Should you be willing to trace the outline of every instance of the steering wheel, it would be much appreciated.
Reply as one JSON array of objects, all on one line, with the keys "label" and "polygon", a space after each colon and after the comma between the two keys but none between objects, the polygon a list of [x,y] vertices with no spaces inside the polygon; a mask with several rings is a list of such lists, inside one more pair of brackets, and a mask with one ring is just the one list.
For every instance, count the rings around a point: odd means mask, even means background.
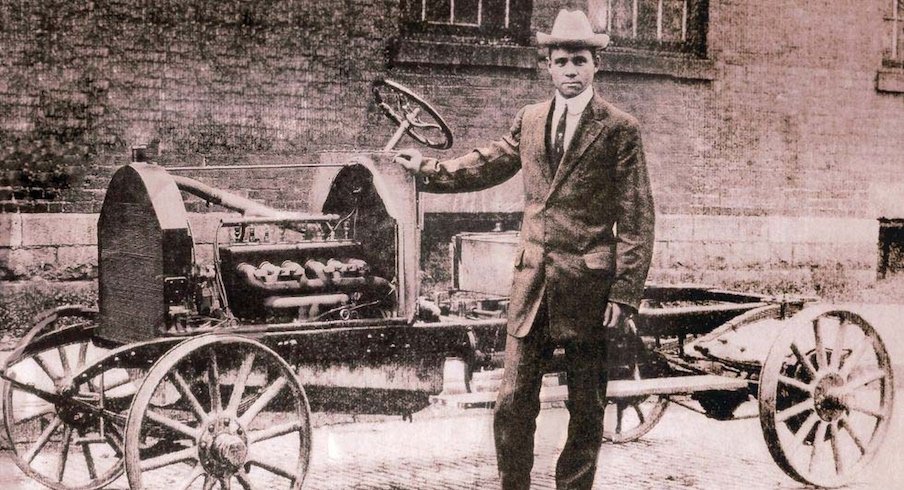
[{"label": "steering wheel", "polygon": [[[378,79],[372,85],[373,96],[378,106],[388,118],[398,125],[397,130],[384,148],[384,151],[391,151],[403,135],[407,134],[418,142],[428,147],[441,150],[450,148],[453,143],[453,134],[448,125],[433,107],[422,98],[403,85],[390,80]],[[420,118],[423,114],[430,116],[426,122]]]}]

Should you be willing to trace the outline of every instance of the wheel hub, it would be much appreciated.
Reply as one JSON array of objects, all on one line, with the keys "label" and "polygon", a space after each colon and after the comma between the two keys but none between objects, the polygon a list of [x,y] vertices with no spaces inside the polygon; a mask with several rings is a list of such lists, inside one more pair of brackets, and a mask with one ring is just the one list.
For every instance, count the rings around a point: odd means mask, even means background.
[{"label": "wheel hub", "polygon": [[56,414],[65,424],[77,429],[82,429],[91,427],[97,420],[97,415],[80,404],[69,398],[77,398],[81,401],[90,403],[96,401],[91,398],[86,398],[78,394],[74,394],[70,391],[59,390],[59,393],[65,397],[70,397],[54,404]]},{"label": "wheel hub", "polygon": [[203,429],[198,439],[198,452],[200,461],[207,473],[215,477],[220,478],[231,476],[243,466],[247,458],[248,444],[246,432],[238,421],[227,416],[212,416]]},{"label": "wheel hub", "polygon": [[89,412],[77,407],[66,405],[60,405],[56,407],[56,413],[65,424],[74,428],[88,427],[91,423],[94,417]]},{"label": "wheel hub", "polygon": [[814,391],[814,403],[816,412],[820,418],[827,422],[831,422],[836,420],[846,413],[847,408],[843,391],[844,379],[836,373],[831,373],[820,379]]}]

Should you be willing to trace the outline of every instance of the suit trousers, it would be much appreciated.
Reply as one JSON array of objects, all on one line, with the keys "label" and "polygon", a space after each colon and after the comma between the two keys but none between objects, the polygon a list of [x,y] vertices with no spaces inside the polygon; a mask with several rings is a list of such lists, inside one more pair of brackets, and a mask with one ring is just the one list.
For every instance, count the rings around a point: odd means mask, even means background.
[{"label": "suit trousers", "polygon": [[[494,431],[498,469],[504,490],[527,490],[530,486],[530,473],[533,467],[536,420],[540,410],[539,396],[543,375],[557,345],[549,335],[547,307],[544,299],[529,333],[523,339],[508,335],[506,342],[503,379],[499,391],[494,416]],[[555,478],[557,489],[590,489],[593,483],[602,437],[603,416],[606,404],[605,392],[607,381],[605,330],[601,324],[599,338],[563,342],[565,352],[564,365],[567,378],[569,419],[566,443],[557,461]]]}]

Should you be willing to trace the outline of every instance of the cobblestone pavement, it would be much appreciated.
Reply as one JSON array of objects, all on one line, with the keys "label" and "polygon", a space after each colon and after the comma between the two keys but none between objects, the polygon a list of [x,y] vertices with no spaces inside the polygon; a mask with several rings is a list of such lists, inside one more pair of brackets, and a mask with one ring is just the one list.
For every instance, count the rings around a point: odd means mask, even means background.
[{"label": "cobblestone pavement", "polygon": [[[491,428],[492,418],[488,410],[429,409],[415,414],[413,422],[399,420],[326,426],[315,430],[312,462],[305,489],[481,489],[498,487]],[[726,422],[714,421],[672,405],[658,426],[640,441],[619,445],[605,445],[602,450],[596,489],[668,489],[673,488],[734,489],[804,488],[789,478],[772,462],[755,419]],[[544,489],[554,488],[553,478],[555,458],[564,443],[563,430],[568,413],[559,407],[542,411],[539,420],[533,488]],[[862,475],[862,481],[850,488],[904,488],[904,469],[899,464],[896,448],[904,446],[904,430],[899,402],[890,437],[878,461]],[[43,488],[22,475],[5,453],[0,460],[0,488]],[[120,478],[110,488],[127,489],[126,479]],[[270,482],[261,482],[266,489]]]},{"label": "cobblestone pavement", "polygon": [[[376,422],[352,423],[315,428],[310,470],[304,489],[400,489],[409,490],[498,488],[490,411],[474,409],[431,408],[415,414],[412,423],[397,418]],[[672,404],[658,425],[640,441],[618,445],[607,444],[602,448],[595,489],[750,489],[805,488],[784,474],[771,460],[757,419],[718,422]],[[886,341],[897,373],[897,398],[889,436],[876,461],[862,473],[854,489],[904,489],[904,466],[899,453],[904,449],[904,384],[900,364],[904,356],[904,330],[900,329],[900,305],[874,322]],[[555,459],[564,443],[564,430],[568,415],[563,408],[542,410],[538,423],[534,489],[554,489],[553,479]],[[38,489],[43,487],[24,476],[12,462],[7,452],[0,455],[0,489]],[[276,459],[287,452],[289,443],[276,439],[271,452]],[[108,487],[121,490],[129,487],[124,477]],[[260,488],[271,488],[270,481],[259,482]]]}]

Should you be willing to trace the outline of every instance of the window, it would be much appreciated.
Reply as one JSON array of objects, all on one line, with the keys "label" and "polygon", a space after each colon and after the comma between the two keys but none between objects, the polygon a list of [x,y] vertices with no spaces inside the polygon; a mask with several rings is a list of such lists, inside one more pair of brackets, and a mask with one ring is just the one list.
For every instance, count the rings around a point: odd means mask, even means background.
[{"label": "window", "polygon": [[877,74],[877,90],[881,92],[904,94],[904,0],[884,0],[886,6],[883,10],[883,24],[884,28],[883,55],[882,65]]},{"label": "window", "polygon": [[904,0],[887,0],[889,7],[884,18],[888,40],[885,44],[884,65],[888,67],[899,68],[904,68]]},{"label": "window", "polygon": [[404,29],[407,34],[427,39],[452,40],[456,39],[498,44],[528,44],[530,39],[530,20],[532,8],[532,0],[403,0]]},{"label": "window", "polygon": [[708,0],[588,0],[588,11],[595,30],[610,33],[612,48],[630,48],[654,51],[683,52],[706,56],[706,36],[708,17]]},{"label": "window", "polygon": [[[533,30],[549,31],[552,21],[540,28],[531,25],[534,0],[401,0],[401,35],[389,50],[390,63],[394,65],[440,65],[505,67],[530,70],[537,70],[539,52],[534,44]],[[706,43],[709,0],[582,0],[581,7],[587,12],[596,31],[609,33],[612,47],[601,53],[604,70],[611,72],[663,75],[682,79],[713,80],[716,74],[714,61],[706,57]],[[549,15],[554,15],[560,5],[538,0],[537,4]]]}]

